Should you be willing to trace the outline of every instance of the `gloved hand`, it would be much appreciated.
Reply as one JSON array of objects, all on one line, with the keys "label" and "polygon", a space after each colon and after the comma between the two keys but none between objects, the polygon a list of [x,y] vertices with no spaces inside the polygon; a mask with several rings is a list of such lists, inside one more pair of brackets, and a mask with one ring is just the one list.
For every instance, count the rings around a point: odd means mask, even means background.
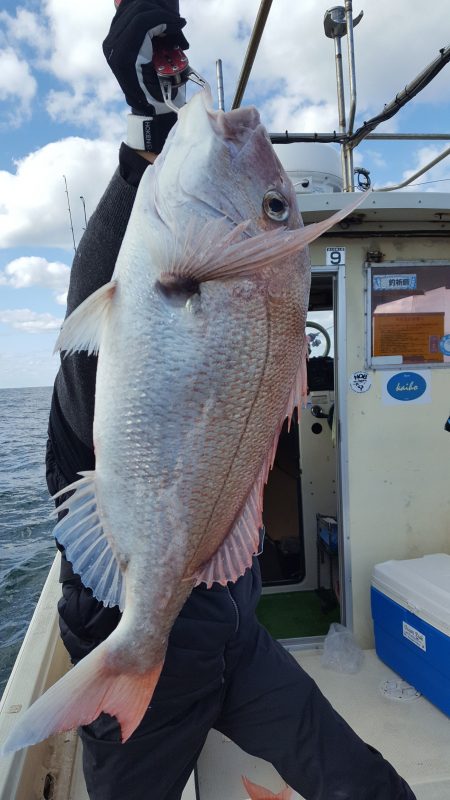
[{"label": "gloved hand", "polygon": [[[179,45],[184,51],[190,46],[181,31],[187,21],[178,14],[178,0],[121,0],[111,24],[110,30],[103,43],[103,51],[108,62],[124,93],[127,102],[135,114],[151,116],[170,113],[170,109],[164,103],[158,79],[151,62],[153,54],[152,38],[156,36],[165,36],[165,43]],[[180,107],[185,103],[184,86],[174,91],[173,101]]]}]

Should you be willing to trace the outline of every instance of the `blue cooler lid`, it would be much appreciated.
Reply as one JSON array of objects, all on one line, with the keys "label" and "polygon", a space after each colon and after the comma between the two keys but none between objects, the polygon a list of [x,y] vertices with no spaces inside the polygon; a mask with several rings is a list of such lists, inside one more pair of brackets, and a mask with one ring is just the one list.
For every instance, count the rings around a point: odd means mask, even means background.
[{"label": "blue cooler lid", "polygon": [[374,566],[372,576],[372,585],[391,599],[447,635],[450,635],[450,555],[439,553],[424,556],[420,558],[405,560],[392,560],[381,563]]}]

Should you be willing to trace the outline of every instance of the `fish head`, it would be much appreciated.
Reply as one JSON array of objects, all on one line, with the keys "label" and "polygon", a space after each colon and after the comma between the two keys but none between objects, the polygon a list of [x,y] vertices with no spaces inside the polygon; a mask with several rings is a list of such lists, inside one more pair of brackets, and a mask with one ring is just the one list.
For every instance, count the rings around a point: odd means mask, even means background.
[{"label": "fish head", "polygon": [[[301,336],[306,316],[310,282],[309,252],[305,247],[270,249],[269,245],[276,240],[276,235],[302,229],[303,225],[297,204],[295,190],[276,154],[256,108],[246,107],[225,112],[213,109],[210,92],[202,89],[180,111],[178,119],[154,165],[152,177],[146,176],[152,191],[148,202],[165,233],[166,251],[171,253],[169,270],[165,266],[158,285],[180,286],[182,290],[202,284],[203,311],[209,305],[211,318],[218,319],[221,310],[233,313],[236,297],[241,298],[243,289],[249,313],[253,313],[247,302],[259,296],[258,303],[269,295],[282,299],[289,295],[297,307],[296,322],[292,329],[292,336]],[[148,225],[149,249],[155,246],[154,225]],[[154,258],[153,263],[163,264],[165,258]]]},{"label": "fish head", "polygon": [[231,227],[247,221],[246,236],[281,227],[294,229],[302,226],[294,189],[273,148],[266,130],[262,124],[257,109],[251,106],[225,112],[213,109],[209,90],[204,90],[195,95],[180,111],[177,124],[172,129],[162,153],[156,161],[156,198],[158,211],[166,224],[172,228],[180,223],[180,216],[197,214],[203,222],[216,218],[225,219]]}]

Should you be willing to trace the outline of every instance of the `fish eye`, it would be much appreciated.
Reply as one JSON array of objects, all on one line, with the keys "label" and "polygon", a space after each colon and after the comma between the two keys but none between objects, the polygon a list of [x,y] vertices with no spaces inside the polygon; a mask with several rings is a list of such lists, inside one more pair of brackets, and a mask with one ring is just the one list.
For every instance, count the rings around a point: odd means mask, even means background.
[{"label": "fish eye", "polygon": [[271,219],[278,221],[284,221],[288,219],[289,213],[289,205],[285,197],[275,190],[270,190],[264,195],[263,202],[263,209],[266,215]]}]

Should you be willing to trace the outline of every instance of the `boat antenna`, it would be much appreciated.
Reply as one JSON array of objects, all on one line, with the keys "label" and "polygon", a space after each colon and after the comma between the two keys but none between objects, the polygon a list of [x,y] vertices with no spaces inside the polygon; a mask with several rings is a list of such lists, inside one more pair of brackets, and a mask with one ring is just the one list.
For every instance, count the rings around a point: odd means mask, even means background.
[{"label": "boat antenna", "polygon": [[68,190],[67,180],[65,175],[61,176],[63,177],[65,184],[65,189],[67,197],[68,209],[69,216],[72,235],[74,250],[76,253],[76,244],[75,240],[73,224],[71,211],[69,195]]}]

